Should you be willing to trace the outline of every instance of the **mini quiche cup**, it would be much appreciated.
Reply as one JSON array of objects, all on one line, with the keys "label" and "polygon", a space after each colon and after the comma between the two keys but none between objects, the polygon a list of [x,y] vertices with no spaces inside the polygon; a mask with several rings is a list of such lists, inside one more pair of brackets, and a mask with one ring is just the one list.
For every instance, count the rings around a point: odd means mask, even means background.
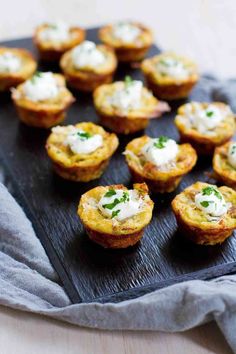
[{"label": "mini quiche cup", "polygon": [[75,127],[92,134],[100,134],[103,138],[103,145],[92,153],[88,154],[74,154],[69,147],[64,145],[65,136],[68,129],[66,126],[60,128],[64,128],[64,132],[58,133],[51,133],[47,140],[46,149],[49,157],[52,161],[55,172],[63,178],[69,180],[80,182],[87,182],[99,178],[102,174],[107,166],[111,157],[118,147],[119,142],[117,137],[115,134],[111,134],[107,132],[101,127],[90,122],[83,122],[75,125]]},{"label": "mini quiche cup", "polygon": [[[173,100],[185,98],[187,97],[192,89],[199,79],[199,76],[196,64],[191,61],[187,58],[178,55],[173,53],[163,53],[144,60],[141,65],[141,69],[146,79],[147,85],[156,97],[161,98],[159,99]],[[160,62],[164,60],[169,57],[177,60],[181,61],[184,65],[189,71],[188,77],[182,79],[178,79],[168,75],[164,75],[156,69],[156,65]]]},{"label": "mini quiche cup", "polygon": [[145,160],[141,150],[147,144],[151,137],[146,136],[142,136],[131,141],[127,145],[124,154],[131,174],[135,182],[145,182],[148,186],[151,191],[155,193],[160,193],[171,192],[176,189],[183,177],[189,172],[190,172],[196,163],[197,159],[197,155],[195,151],[190,144],[185,144],[179,145],[179,151],[176,159],[173,164],[162,169],[156,166],[152,163]]},{"label": "mini quiche cup", "polygon": [[14,48],[0,47],[0,55],[9,52],[17,56],[21,60],[22,66],[20,70],[16,72],[0,72],[0,92],[9,90],[12,87],[14,87],[18,85],[26,80],[30,77],[32,76],[36,69],[37,65],[37,64],[33,56],[30,52],[25,49],[19,48]]},{"label": "mini quiche cup", "polygon": [[102,85],[95,90],[93,94],[94,103],[96,111],[100,118],[101,124],[111,130],[119,134],[131,134],[146,128],[148,124],[150,119],[159,117],[162,113],[170,111],[169,105],[165,102],[157,100],[147,88],[143,87],[142,90],[142,106],[136,109],[129,110],[129,111],[124,113],[123,111],[111,105],[107,98],[111,97],[117,88],[121,87],[125,84],[122,80],[111,84]]},{"label": "mini quiche cup", "polygon": [[134,184],[133,187],[139,194],[145,204],[143,210],[139,213],[131,217],[121,221],[104,217],[100,211],[96,206],[100,199],[110,188],[117,189],[128,190],[125,186],[121,185],[103,186],[99,186],[90,190],[81,196],[80,202],[78,208],[78,214],[83,224],[88,235],[91,240],[105,248],[126,248],[134,245],[143,237],[144,229],[150,222],[152,217],[153,203],[148,194],[148,189],[145,183],[140,184]]},{"label": "mini quiche cup", "polygon": [[53,74],[57,81],[58,85],[60,89],[58,96],[52,99],[41,101],[32,101],[24,95],[23,84],[17,86],[17,88],[12,91],[12,99],[15,105],[19,115],[19,119],[27,125],[34,127],[43,128],[49,128],[63,121],[65,118],[67,108],[75,101],[74,97],[66,87],[65,82],[63,75],[59,74]]},{"label": "mini quiche cup", "polygon": [[52,41],[46,40],[42,40],[40,37],[40,33],[51,26],[45,23],[41,25],[36,28],[33,40],[35,45],[37,48],[41,59],[45,61],[58,61],[65,52],[71,49],[82,42],[85,38],[86,34],[84,30],[78,27],[72,27],[69,29],[70,37],[67,41],[59,42]]},{"label": "mini quiche cup", "polygon": [[228,161],[227,154],[229,147],[232,142],[228,142],[223,145],[216,148],[214,154],[213,159],[213,163],[214,177],[220,182],[236,190],[236,169],[233,167],[231,165]]},{"label": "mini quiche cup", "polygon": [[150,29],[141,24],[136,22],[130,23],[138,27],[141,31],[139,36],[131,43],[126,43],[119,39],[113,36],[113,25],[108,25],[100,29],[98,35],[101,41],[114,49],[119,62],[136,62],[142,60],[145,56],[149,49],[153,43],[153,35]]},{"label": "mini quiche cup", "polygon": [[204,188],[210,186],[209,184],[200,182],[198,182],[187,188],[181,193],[175,197],[171,204],[180,230],[185,237],[197,244],[204,245],[213,245],[222,243],[227,238],[231,235],[236,227],[236,192],[231,188],[224,186],[218,188],[222,194],[226,202],[231,204],[226,214],[214,221],[208,218],[203,211],[199,209],[195,206],[194,197],[198,193]]},{"label": "mini quiche cup", "polygon": [[[203,134],[193,127],[191,125],[189,118],[185,113],[185,104],[177,109],[177,115],[175,118],[175,124],[179,132],[182,142],[188,142],[194,147],[198,154],[205,155],[209,155],[213,154],[215,147],[219,146],[230,140],[233,136],[235,132],[235,117],[233,113],[229,113],[225,118],[225,119],[221,121],[217,127],[212,130],[210,134]],[[218,107],[223,111],[228,109],[228,106],[226,104],[219,102],[213,102],[212,104]],[[201,103],[203,108],[207,108],[210,103]]]},{"label": "mini quiche cup", "polygon": [[99,86],[103,84],[112,82],[113,76],[115,71],[117,67],[117,60],[113,50],[107,46],[103,45],[97,45],[97,48],[103,52],[106,57],[106,61],[102,64],[93,69],[84,67],[80,69],[75,68],[72,59],[72,50],[67,51],[62,57],[60,61],[60,66],[65,76],[69,86],[81,91],[90,92],[95,90]]}]

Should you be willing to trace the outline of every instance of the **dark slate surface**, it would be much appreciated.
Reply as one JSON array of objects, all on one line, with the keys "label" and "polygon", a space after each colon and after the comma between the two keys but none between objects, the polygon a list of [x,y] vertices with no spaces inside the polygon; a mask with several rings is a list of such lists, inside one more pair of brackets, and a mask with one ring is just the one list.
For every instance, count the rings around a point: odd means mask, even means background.
[{"label": "dark slate surface", "polygon": [[[201,160],[191,174],[185,177],[177,191],[168,195],[158,195],[153,198],[155,205],[152,222],[147,228],[144,237],[140,243],[134,247],[124,250],[105,250],[89,241],[77,216],[76,211],[81,194],[95,186],[122,183],[126,185],[131,185],[130,176],[122,155],[125,145],[132,137],[121,138],[119,150],[112,159],[109,167],[100,180],[85,184],[64,181],[54,174],[44,148],[48,132],[27,127],[19,122],[9,96],[5,94],[0,97],[0,131],[2,162],[8,172],[14,188],[14,194],[30,218],[39,237],[68,294],[73,302],[108,301],[118,301],[138,296],[145,293],[180,281],[192,279],[207,279],[236,270],[236,240],[233,236],[221,246],[209,247],[202,247],[193,245],[187,242],[177,232],[175,219],[170,208],[170,203],[174,196],[189,185],[198,180],[207,180],[204,172],[210,168],[211,160]],[[90,95],[76,94],[77,101],[70,109],[65,124],[83,121],[92,121],[98,124],[98,118],[95,113]],[[172,114],[167,114],[159,120],[153,120],[145,133],[151,136],[163,134],[178,140],[178,134],[173,123],[175,108],[184,101],[173,104]],[[197,100],[209,100],[206,88],[207,82],[203,81],[192,93],[191,98]],[[130,69],[126,67],[120,67],[115,79],[122,78],[128,73],[135,78],[144,79],[137,69]],[[10,46],[24,47],[34,51],[31,38],[4,42]],[[96,40],[96,30],[88,30],[88,39]],[[148,55],[156,54],[159,50],[154,46]],[[40,65],[41,69],[46,70],[50,69],[59,70],[58,68],[47,67]]]}]

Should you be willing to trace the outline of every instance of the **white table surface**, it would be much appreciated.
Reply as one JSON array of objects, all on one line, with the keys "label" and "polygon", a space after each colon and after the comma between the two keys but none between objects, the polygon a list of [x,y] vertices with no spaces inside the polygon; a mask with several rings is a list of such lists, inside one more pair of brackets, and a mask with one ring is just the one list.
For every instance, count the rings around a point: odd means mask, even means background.
[{"label": "white table surface", "polygon": [[[235,58],[236,54],[236,0],[121,0],[117,1],[99,0],[2,0],[0,15],[0,39],[7,39],[30,35],[36,25],[43,21],[57,19],[87,27],[124,19],[136,19],[145,23],[153,29],[158,45],[167,50],[173,50],[191,57],[197,61],[202,71],[210,71],[223,78],[236,76]],[[167,354],[204,354],[208,353],[225,354],[232,353],[216,325],[212,323],[181,333],[141,332],[119,331],[115,332],[92,330],[77,327],[45,318],[0,307],[0,354],[36,354],[40,353],[49,354],[123,354],[153,354],[158,353]]]}]

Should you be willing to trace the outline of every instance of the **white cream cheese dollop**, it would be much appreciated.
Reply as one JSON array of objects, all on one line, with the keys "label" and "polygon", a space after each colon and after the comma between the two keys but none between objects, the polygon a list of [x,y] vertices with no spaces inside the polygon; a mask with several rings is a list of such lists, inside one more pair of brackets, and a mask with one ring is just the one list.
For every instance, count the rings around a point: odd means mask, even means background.
[{"label": "white cream cheese dollop", "polygon": [[185,108],[185,114],[189,117],[190,123],[193,127],[197,129],[199,132],[203,134],[208,132],[217,127],[220,123],[225,117],[227,112],[223,112],[220,108],[213,104],[209,104],[207,108],[203,108],[201,104],[196,102],[191,104],[187,104]]},{"label": "white cream cheese dollop", "polygon": [[130,79],[132,80],[124,82],[124,85],[122,85],[116,89],[114,93],[110,98],[110,104],[115,107],[122,110],[122,111],[126,111],[130,109],[137,109],[140,107],[142,94],[143,84],[141,81]]},{"label": "white cream cheese dollop", "polygon": [[26,97],[32,101],[42,101],[52,99],[56,97],[59,93],[60,88],[59,87],[57,83],[56,79],[51,72],[40,72],[35,74],[32,78],[26,81],[23,85],[23,91]]},{"label": "white cream cheese dollop", "polygon": [[229,146],[227,154],[228,161],[233,168],[236,168],[236,142],[232,142]]},{"label": "white cream cheese dollop", "polygon": [[141,212],[142,210],[142,205],[143,201],[140,198],[137,191],[133,190],[109,189],[102,197],[98,203],[98,207],[102,214],[106,217],[118,220],[119,221],[129,218]]},{"label": "white cream cheese dollop", "polygon": [[84,41],[83,43],[75,47],[72,51],[72,60],[75,67],[75,68],[80,69],[86,67],[94,68],[100,65],[104,64],[104,63],[106,59],[104,53],[100,50],[99,50],[94,42],[88,41]]},{"label": "white cream cheese dollop", "polygon": [[184,65],[182,61],[175,59],[171,57],[164,58],[163,59],[157,62],[156,67],[157,71],[164,76],[164,75],[172,77],[176,79],[185,79],[189,77],[189,71]]},{"label": "white cream cheese dollop", "polygon": [[202,189],[202,191],[195,195],[195,203],[198,209],[202,210],[204,213],[214,217],[219,217],[227,213],[228,207],[228,206],[223,196],[217,188],[217,187],[213,186],[209,186]]},{"label": "white cream cheese dollop", "polygon": [[125,43],[130,43],[137,39],[137,38],[141,33],[142,32],[140,28],[131,23],[127,22],[121,22],[114,25],[113,30],[113,34],[115,38],[119,39]]},{"label": "white cream cheese dollop", "polygon": [[9,51],[8,53],[7,51],[1,54],[0,55],[0,72],[3,73],[14,73],[20,70],[22,63],[21,64],[21,59],[16,55]]},{"label": "white cream cheese dollop", "polygon": [[40,30],[39,36],[40,40],[45,41],[49,41],[56,42],[60,43],[68,41],[70,38],[70,31],[69,27],[66,23],[62,22],[55,22],[57,23],[48,24],[48,27],[47,27],[41,31]]},{"label": "white cream cheese dollop", "polygon": [[178,153],[179,149],[178,145],[175,141],[164,136],[154,139],[150,139],[143,147],[141,151],[144,156],[146,160],[152,163],[156,166],[159,167],[165,165],[166,165],[175,159]]},{"label": "white cream cheese dollop", "polygon": [[[83,130],[77,128],[73,126],[70,126],[66,128],[68,133],[66,136],[64,141],[64,145],[69,147],[74,154],[89,154],[93,152],[103,145],[103,137],[99,134],[95,134],[93,135]],[[64,131],[63,127],[55,127],[52,131],[57,133],[64,133]]]}]

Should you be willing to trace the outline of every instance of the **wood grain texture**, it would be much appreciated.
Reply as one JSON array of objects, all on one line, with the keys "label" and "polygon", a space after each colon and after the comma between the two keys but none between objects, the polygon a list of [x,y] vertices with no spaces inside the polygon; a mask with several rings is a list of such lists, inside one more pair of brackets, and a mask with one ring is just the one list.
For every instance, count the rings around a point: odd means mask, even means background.
[{"label": "wood grain texture", "polygon": [[[137,246],[124,250],[105,250],[91,242],[85,234],[84,230],[76,214],[76,210],[81,194],[98,185],[105,185],[122,183],[126,185],[131,185],[130,176],[122,154],[125,146],[132,136],[120,137],[120,146],[103,176],[98,180],[88,183],[76,183],[64,181],[53,173],[50,162],[46,154],[44,146],[48,132],[27,127],[17,121],[16,112],[7,94],[2,101],[1,110],[0,133],[4,163],[8,168],[15,186],[14,193],[16,197],[25,209],[52,263],[60,276],[66,290],[73,302],[106,301],[117,301],[138,296],[155,289],[185,280],[194,279],[208,279],[218,275],[229,273],[236,269],[236,240],[233,236],[221,246],[209,247],[199,247],[186,242],[178,232],[173,214],[170,207],[170,203],[174,196],[187,186],[198,180],[206,180],[205,171],[210,170],[211,160],[201,160],[191,174],[185,177],[179,188],[171,194],[153,196],[155,207],[151,224],[147,227],[144,238]],[[76,94],[77,100],[70,110],[66,123],[75,123],[79,121],[91,121],[99,123],[89,94]],[[177,107],[182,101],[172,104],[172,112],[157,120],[152,120],[145,133],[151,136],[166,135],[178,140],[178,133],[172,121]],[[117,72],[116,79],[123,79],[126,74],[130,74],[134,78],[143,79],[139,70],[121,66]],[[197,86],[189,99],[198,100],[210,100],[205,90]],[[11,46],[25,47],[33,51],[31,39],[24,39],[5,43]],[[97,30],[88,30],[88,39],[97,40]],[[52,69],[57,72],[58,68],[50,66],[40,66],[44,70]],[[158,49],[153,47],[149,55],[157,53]]]},{"label": "wood grain texture", "polygon": [[174,333],[170,334],[162,332],[128,331],[109,331],[78,328],[78,327],[42,317],[6,309],[0,307],[0,353],[5,354],[67,354],[162,354],[232,354],[232,353],[217,326],[213,323],[206,325],[181,333]]}]

